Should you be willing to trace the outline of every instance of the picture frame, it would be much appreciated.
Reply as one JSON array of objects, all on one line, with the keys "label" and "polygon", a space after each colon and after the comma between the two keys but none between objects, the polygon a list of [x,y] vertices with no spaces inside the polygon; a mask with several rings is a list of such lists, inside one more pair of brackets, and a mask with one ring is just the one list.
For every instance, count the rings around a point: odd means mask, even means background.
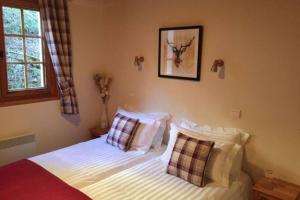
[{"label": "picture frame", "polygon": [[197,81],[200,81],[201,70],[202,50],[203,30],[203,26],[186,26],[182,27],[159,28],[159,44],[158,67],[158,77],[163,78],[168,78]]}]

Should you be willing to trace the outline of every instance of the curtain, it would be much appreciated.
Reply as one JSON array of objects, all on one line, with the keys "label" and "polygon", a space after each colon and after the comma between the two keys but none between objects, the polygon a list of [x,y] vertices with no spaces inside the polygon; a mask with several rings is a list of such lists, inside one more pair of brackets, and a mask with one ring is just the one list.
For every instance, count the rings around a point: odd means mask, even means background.
[{"label": "curtain", "polygon": [[54,68],[61,96],[61,112],[64,114],[74,115],[79,113],[79,112],[76,94],[74,86],[72,71],[72,63],[71,40],[68,7],[67,0],[39,0],[42,21],[43,23],[46,40],[50,55]]}]

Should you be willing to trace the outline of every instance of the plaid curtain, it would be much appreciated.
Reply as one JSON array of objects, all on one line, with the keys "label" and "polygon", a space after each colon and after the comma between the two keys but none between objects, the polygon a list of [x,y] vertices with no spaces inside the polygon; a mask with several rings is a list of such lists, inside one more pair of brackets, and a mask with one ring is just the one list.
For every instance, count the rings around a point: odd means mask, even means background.
[{"label": "plaid curtain", "polygon": [[67,0],[39,0],[40,8],[41,12],[41,16],[43,23],[47,44],[56,75],[57,81],[59,86],[61,97],[61,110],[63,114],[78,114],[79,112],[77,100],[74,85],[72,71],[72,58],[71,45],[70,30],[68,9]]}]

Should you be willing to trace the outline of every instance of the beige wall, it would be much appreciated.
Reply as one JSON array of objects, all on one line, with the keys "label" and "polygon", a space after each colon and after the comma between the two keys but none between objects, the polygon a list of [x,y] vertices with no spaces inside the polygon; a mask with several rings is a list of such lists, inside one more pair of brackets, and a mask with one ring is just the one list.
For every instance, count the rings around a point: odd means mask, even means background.
[{"label": "beige wall", "polygon": [[[74,63],[74,72],[76,89],[78,96],[80,111],[80,119],[72,117],[63,117],[60,113],[58,101],[50,101],[46,102],[0,108],[0,138],[7,137],[11,137],[28,132],[32,132],[36,134],[37,153],[46,152],[55,149],[73,144],[86,139],[89,137],[88,129],[98,123],[101,109],[101,105],[99,99],[99,95],[97,92],[92,79],[92,74],[99,71],[100,50],[99,45],[100,30],[94,28],[94,21],[96,16],[99,17],[101,13],[101,7],[92,1],[88,1],[73,0],[70,5],[71,26],[73,43]],[[18,152],[13,152],[12,158],[15,158]]]},{"label": "beige wall", "polygon": [[[91,78],[93,73],[106,69],[114,78],[110,108],[111,114],[120,104],[146,111],[166,111],[172,113],[175,120],[184,118],[212,125],[218,125],[242,128],[252,133],[252,138],[246,149],[247,159],[246,168],[255,177],[264,169],[273,169],[276,176],[300,184],[300,126],[300,96],[299,61],[298,57],[300,50],[300,4],[298,0],[220,0],[216,1],[196,0],[72,0],[70,4],[74,55],[74,74],[80,109],[80,121],[63,117],[59,111],[59,102],[55,101],[0,108],[0,137],[9,137],[26,132],[36,133],[37,154],[75,143],[88,138],[88,128],[98,123],[101,109],[99,97]],[[192,25],[204,25],[204,39],[201,82],[196,82],[157,78],[158,29],[162,27]],[[209,68],[215,58],[224,58],[226,65],[225,80],[218,79],[217,74],[209,72]],[[139,73],[133,65],[133,57],[141,54],[146,58],[144,70]],[[231,109],[242,109],[243,115],[240,121],[231,117]]]},{"label": "beige wall", "polygon": [[[251,132],[252,138],[246,149],[247,168],[254,177],[260,174],[263,169],[273,169],[276,176],[300,184],[300,90],[300,62],[299,58],[300,48],[300,2],[296,0],[220,0],[216,1],[194,0],[104,0],[104,13],[100,27],[103,29],[103,59],[100,67],[104,67],[114,77],[113,88],[113,93],[110,103],[110,111],[114,111],[119,105],[127,105],[144,111],[167,111],[173,114],[175,119],[185,118],[215,126],[220,125],[228,127],[239,127]],[[204,25],[204,39],[201,82],[195,82],[157,78],[158,28],[163,27],[194,25]],[[226,66],[225,79],[219,79],[216,74],[208,71],[215,58],[224,58]],[[133,65],[133,60],[135,55],[143,55],[145,59],[145,66],[143,71],[139,72]],[[231,109],[242,109],[242,116],[240,120],[231,117]]]}]

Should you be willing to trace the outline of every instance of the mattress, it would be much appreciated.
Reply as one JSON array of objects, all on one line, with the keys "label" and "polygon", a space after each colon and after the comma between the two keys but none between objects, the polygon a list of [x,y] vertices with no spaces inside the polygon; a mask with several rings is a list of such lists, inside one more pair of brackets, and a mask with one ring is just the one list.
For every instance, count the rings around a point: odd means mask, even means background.
[{"label": "mattress", "polygon": [[165,145],[159,152],[151,151],[145,154],[137,151],[132,151],[124,152],[106,143],[106,136],[99,138],[71,146],[41,155],[30,158],[29,160],[33,161],[61,179],[68,184],[78,189],[97,182],[114,174],[158,156],[165,150]]},{"label": "mattress", "polygon": [[83,188],[80,190],[93,199],[98,200],[157,200],[155,199],[164,200],[247,200],[252,185],[249,176],[244,173],[242,173],[240,180],[233,182],[229,188],[225,188],[214,183],[210,183],[202,188],[195,186],[177,177],[166,174],[163,163],[158,157],[151,160],[135,166],[89,186]]}]

